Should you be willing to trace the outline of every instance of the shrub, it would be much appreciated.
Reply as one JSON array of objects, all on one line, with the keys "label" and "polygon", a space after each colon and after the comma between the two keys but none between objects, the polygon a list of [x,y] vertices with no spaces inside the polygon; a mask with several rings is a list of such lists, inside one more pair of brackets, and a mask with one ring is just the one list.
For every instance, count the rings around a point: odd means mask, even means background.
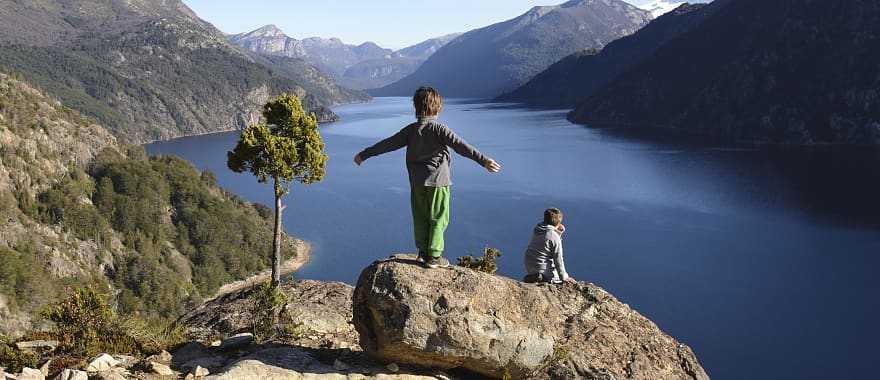
[{"label": "shrub", "polygon": [[497,258],[501,256],[501,251],[495,248],[485,247],[483,252],[483,256],[476,258],[470,255],[464,256],[458,258],[458,265],[467,268],[491,274],[495,274],[497,271]]},{"label": "shrub", "polygon": [[288,300],[285,294],[273,286],[271,281],[257,286],[251,296],[253,303],[251,311],[252,323],[252,332],[257,340],[264,341],[270,339],[284,331],[279,328],[280,316],[284,310]]},{"label": "shrub", "polygon": [[19,350],[7,337],[0,336],[0,367],[5,367],[7,371],[15,373],[20,372],[23,367],[35,368],[38,363],[39,357],[35,354]]},{"label": "shrub", "polygon": [[113,324],[114,315],[105,297],[94,290],[89,288],[76,289],[69,298],[47,307],[43,312],[41,316],[55,323],[53,334],[59,341],[61,347],[64,351],[87,356],[92,356],[101,353],[105,345],[110,339],[108,335],[118,335],[119,331],[115,331]]},{"label": "shrub", "polygon": [[570,356],[570,349],[568,346],[557,343],[554,347],[553,353],[551,357],[551,362],[562,362],[567,360]]},{"label": "shrub", "polygon": [[155,321],[149,321],[134,317],[121,318],[116,315],[108,303],[106,297],[91,288],[78,288],[68,298],[47,307],[41,315],[55,324],[50,336],[59,341],[59,352],[79,358],[86,359],[105,352],[121,353],[141,356],[159,352],[184,341],[182,329],[170,327]]}]

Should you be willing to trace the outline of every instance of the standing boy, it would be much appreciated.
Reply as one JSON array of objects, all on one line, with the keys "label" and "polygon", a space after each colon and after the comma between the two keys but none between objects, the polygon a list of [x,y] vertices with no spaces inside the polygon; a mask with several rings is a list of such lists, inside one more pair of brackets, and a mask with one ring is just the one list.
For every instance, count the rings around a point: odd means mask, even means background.
[{"label": "standing boy", "polygon": [[550,283],[575,282],[566,271],[564,262],[561,236],[565,232],[565,227],[562,223],[563,213],[557,208],[549,208],[544,213],[544,220],[534,228],[532,237],[525,254],[524,262],[527,275],[523,282],[532,283],[541,282]]},{"label": "standing boy", "polygon": [[457,153],[478,163],[492,173],[498,173],[502,167],[494,160],[485,156],[458,136],[450,129],[437,121],[437,116],[442,108],[442,99],[438,91],[430,87],[421,87],[416,91],[413,100],[417,121],[405,127],[394,135],[357,154],[353,161],[359,166],[366,159],[406,147],[406,162],[411,188],[411,203],[415,240],[419,253],[419,258],[428,268],[436,268],[440,265],[444,247],[444,234],[449,222],[451,174],[450,167],[451,157],[448,147]]}]

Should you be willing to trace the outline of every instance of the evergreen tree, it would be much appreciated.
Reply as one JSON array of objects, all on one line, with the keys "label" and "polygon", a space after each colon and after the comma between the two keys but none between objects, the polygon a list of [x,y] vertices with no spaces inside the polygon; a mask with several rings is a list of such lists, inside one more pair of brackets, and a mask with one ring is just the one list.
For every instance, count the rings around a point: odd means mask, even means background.
[{"label": "evergreen tree", "polygon": [[315,114],[306,114],[299,99],[295,96],[283,94],[277,98],[270,100],[264,107],[263,113],[266,123],[251,125],[243,131],[237,144],[233,151],[228,152],[228,167],[236,172],[250,171],[262,184],[272,181],[275,198],[275,217],[273,241],[272,270],[272,283],[276,288],[280,283],[281,247],[281,216],[285,208],[282,204],[282,198],[289,193],[290,183],[294,181],[309,184],[323,180],[327,158],[324,152],[324,144],[318,130],[317,120]]}]

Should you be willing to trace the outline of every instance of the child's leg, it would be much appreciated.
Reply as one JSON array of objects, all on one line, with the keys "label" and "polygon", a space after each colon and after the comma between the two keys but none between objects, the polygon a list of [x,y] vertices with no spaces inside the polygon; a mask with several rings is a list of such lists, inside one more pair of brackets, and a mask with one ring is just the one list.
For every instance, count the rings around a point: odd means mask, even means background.
[{"label": "child's leg", "polygon": [[429,208],[429,221],[428,252],[430,256],[437,257],[441,257],[443,253],[445,244],[444,239],[445,231],[449,223],[450,213],[450,186],[442,187],[426,187],[426,192]]},{"label": "child's leg", "polygon": [[429,248],[429,230],[430,226],[429,219],[429,204],[426,198],[426,188],[423,186],[411,186],[411,205],[413,220],[413,227],[415,244],[420,253],[428,254]]}]

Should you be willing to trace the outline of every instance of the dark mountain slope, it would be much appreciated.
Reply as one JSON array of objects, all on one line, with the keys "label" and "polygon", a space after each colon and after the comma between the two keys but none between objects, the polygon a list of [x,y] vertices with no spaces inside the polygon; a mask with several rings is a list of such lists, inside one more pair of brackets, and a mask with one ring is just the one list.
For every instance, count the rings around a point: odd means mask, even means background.
[{"label": "dark mountain slope", "polygon": [[444,95],[462,97],[494,97],[504,92],[512,90],[563,57],[585,49],[600,48],[611,41],[635,32],[651,20],[650,13],[618,0],[574,0],[557,6],[535,7],[523,15],[510,20],[466,33],[440,49],[414,73],[399,81],[385,87],[369,91],[375,96],[409,96],[419,85],[431,85],[440,89]]},{"label": "dark mountain slope", "polygon": [[738,0],[728,2],[698,27],[663,46],[657,53],[580,104],[570,117],[580,123],[627,125],[671,128],[735,140],[804,144],[827,143],[863,144],[880,144],[880,2],[873,0]]},{"label": "dark mountain slope", "polygon": [[521,102],[539,106],[572,107],[618,76],[650,56],[665,43],[698,25],[709,15],[714,7],[703,4],[682,6],[658,18],[631,36],[627,36],[612,42],[601,51],[589,50],[579,52],[567,57],[551,66],[514,91],[498,98],[503,101]]}]

